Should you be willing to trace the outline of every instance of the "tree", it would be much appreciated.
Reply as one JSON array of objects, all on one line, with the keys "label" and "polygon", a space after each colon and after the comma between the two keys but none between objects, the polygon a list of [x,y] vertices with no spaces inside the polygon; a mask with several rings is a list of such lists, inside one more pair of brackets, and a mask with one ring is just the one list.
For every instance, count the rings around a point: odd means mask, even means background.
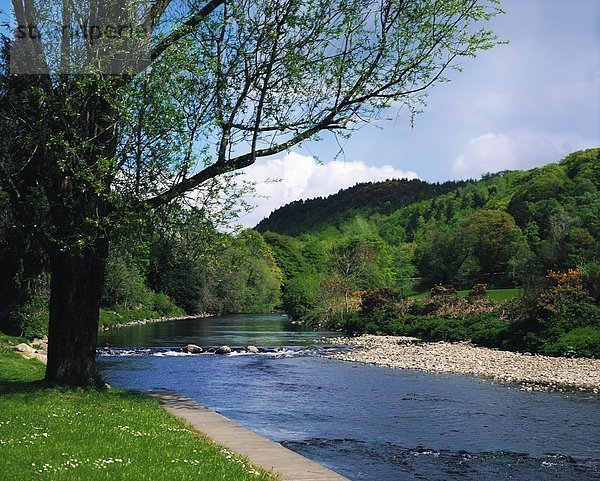
[{"label": "tree", "polygon": [[519,243],[522,239],[522,234],[511,215],[505,212],[496,210],[481,210],[470,216],[461,223],[459,235],[464,239],[470,254],[475,258],[480,269],[480,274],[486,275],[505,274],[507,270],[507,264],[512,256],[519,254]]},{"label": "tree", "polygon": [[170,296],[178,306],[182,308],[189,314],[195,314],[203,311],[202,296],[205,280],[201,269],[197,266],[198,261],[179,239],[169,238],[165,239],[157,239],[153,245],[150,260],[148,279],[150,287],[157,292],[163,292]]},{"label": "tree", "polygon": [[431,283],[470,284],[474,282],[493,282],[498,283],[506,280],[511,270],[509,262],[528,257],[528,251],[525,238],[509,213],[496,210],[480,210],[467,217],[453,230],[443,230],[436,226],[432,226],[426,240],[421,244],[416,255],[421,275],[430,278]]},{"label": "tree", "polygon": [[330,268],[336,282],[331,281],[330,286],[334,285],[343,292],[345,313],[349,311],[350,298],[352,291],[363,289],[388,286],[393,282],[392,259],[388,246],[380,238],[360,238],[356,237],[343,240],[333,245],[330,254]]},{"label": "tree", "polygon": [[[221,175],[250,166],[257,158],[276,154],[326,132],[343,133],[378,117],[390,105],[407,107],[413,115],[422,107],[423,93],[432,85],[443,80],[445,71],[455,66],[457,59],[496,45],[497,37],[477,24],[499,13],[496,0],[419,1],[305,0],[208,0],[201,5],[173,0],[157,0],[141,3],[117,0],[62,2],[12,0],[16,38],[11,41],[10,72],[4,71],[2,135],[12,143],[0,161],[2,184],[21,220],[47,251],[51,274],[49,345],[46,380],[57,384],[86,385],[96,380],[95,359],[99,304],[110,243],[122,225],[152,210],[183,199],[201,204]],[[34,33],[51,30],[59,33],[59,39]],[[200,198],[189,196],[200,189]]]},{"label": "tree", "polygon": [[286,283],[293,278],[309,269],[302,251],[302,245],[297,239],[270,231],[263,234],[263,238],[272,250],[274,254],[276,261],[282,272],[283,276],[283,281]]},{"label": "tree", "polygon": [[587,178],[597,185],[600,185],[600,149],[594,148],[575,152],[568,155],[561,161],[561,165],[566,166],[566,172],[569,178],[582,177]]},{"label": "tree", "polygon": [[[0,182],[0,264],[2,268],[0,272],[0,328],[5,332],[20,334],[20,329],[16,324],[13,314],[15,309],[23,306],[29,299],[32,285],[43,269],[46,260],[43,254],[41,247],[35,238],[27,235],[27,228],[19,218],[19,213],[12,204],[10,195],[7,189],[6,182]],[[4,76],[0,76],[0,118],[5,118],[10,115],[10,105],[19,84]],[[7,158],[13,156],[14,143],[4,136],[4,129],[0,129],[3,141],[0,145],[0,157],[5,163]],[[0,51],[0,71],[6,71],[9,44],[5,39],[1,42]],[[22,107],[27,108],[27,104]]]},{"label": "tree", "polygon": [[214,252],[212,261],[202,267],[204,288],[203,307],[207,312],[222,313],[242,313],[269,312],[279,304],[280,290],[282,279],[282,274],[276,263],[271,249],[259,233],[253,230],[244,230],[236,236],[227,236],[223,234],[224,245],[218,252]]}]

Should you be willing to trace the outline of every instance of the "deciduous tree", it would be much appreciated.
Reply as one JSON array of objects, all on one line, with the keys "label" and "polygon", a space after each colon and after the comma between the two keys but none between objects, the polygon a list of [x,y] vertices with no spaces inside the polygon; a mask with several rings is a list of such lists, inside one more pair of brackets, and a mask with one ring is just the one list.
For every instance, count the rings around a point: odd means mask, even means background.
[{"label": "deciduous tree", "polygon": [[[121,226],[136,216],[200,192],[199,203],[214,186],[215,178],[251,165],[258,158],[276,154],[328,131],[344,135],[361,124],[379,118],[388,107],[403,107],[413,114],[423,108],[423,93],[434,84],[444,80],[444,71],[457,65],[457,60],[497,44],[496,36],[479,25],[499,12],[496,0],[376,0],[211,0],[201,3],[172,0],[84,0],[62,2],[12,0],[16,34],[11,52],[12,72],[4,72],[3,102],[8,102],[2,120],[2,136],[12,144],[0,161],[2,184],[22,222],[47,251],[52,275],[47,380],[57,384],[86,385],[96,379],[95,362],[99,303],[110,242]],[[114,26],[132,25],[145,34],[132,40]],[[31,34],[52,29],[63,34],[56,38]],[[71,30],[88,34],[67,35]]]}]

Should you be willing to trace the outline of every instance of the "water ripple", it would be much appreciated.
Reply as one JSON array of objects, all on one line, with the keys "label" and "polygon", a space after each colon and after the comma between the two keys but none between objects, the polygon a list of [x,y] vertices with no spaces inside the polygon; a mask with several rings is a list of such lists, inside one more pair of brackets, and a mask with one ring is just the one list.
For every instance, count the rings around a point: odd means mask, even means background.
[{"label": "water ripple", "polygon": [[[433,479],[443,481],[459,480],[477,481],[491,479],[555,479],[575,481],[600,479],[600,459],[577,459],[571,456],[558,453],[549,453],[541,457],[534,457],[524,453],[507,451],[487,452],[477,452],[438,450],[419,445],[411,448],[399,446],[389,443],[382,443],[376,446],[354,439],[329,439],[314,438],[301,441],[285,441],[280,444],[303,455],[320,456],[327,456],[326,452],[349,458],[356,456],[366,462],[383,463],[395,466],[393,473],[389,473],[378,479],[400,481],[406,479]],[[345,473],[355,480],[360,481],[370,479],[367,474],[363,475],[354,466],[352,472]],[[543,475],[546,470],[548,478]]]}]

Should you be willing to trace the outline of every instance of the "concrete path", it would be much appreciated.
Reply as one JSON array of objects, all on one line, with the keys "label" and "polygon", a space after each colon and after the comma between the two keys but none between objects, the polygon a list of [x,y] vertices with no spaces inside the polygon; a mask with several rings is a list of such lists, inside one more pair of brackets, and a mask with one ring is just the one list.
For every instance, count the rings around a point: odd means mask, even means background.
[{"label": "concrete path", "polygon": [[245,456],[256,466],[280,475],[282,481],[349,481],[348,479],[287,449],[282,446],[238,425],[227,418],[211,410],[180,394],[171,392],[154,392],[149,395],[159,400],[169,411],[193,425],[197,430],[206,435],[217,443],[226,447],[235,453]]}]

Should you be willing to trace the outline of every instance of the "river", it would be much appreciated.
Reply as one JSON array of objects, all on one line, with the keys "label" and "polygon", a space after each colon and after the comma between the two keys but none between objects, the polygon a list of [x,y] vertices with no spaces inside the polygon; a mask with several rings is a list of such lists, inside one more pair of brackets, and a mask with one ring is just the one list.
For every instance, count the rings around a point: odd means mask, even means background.
[{"label": "river", "polygon": [[[253,430],[355,481],[450,480],[600,480],[600,396],[587,393],[521,392],[518,387],[467,376],[388,369],[327,359],[320,356],[333,348],[316,340],[336,336],[331,332],[315,332],[292,325],[286,317],[275,315],[237,315],[132,326],[100,334],[100,346],[111,346],[99,351],[99,362],[110,385],[122,388],[177,391]],[[225,345],[233,347],[257,346],[269,350],[259,354],[233,353],[229,355],[202,354],[192,355],[172,351],[189,343],[207,347]]]}]

